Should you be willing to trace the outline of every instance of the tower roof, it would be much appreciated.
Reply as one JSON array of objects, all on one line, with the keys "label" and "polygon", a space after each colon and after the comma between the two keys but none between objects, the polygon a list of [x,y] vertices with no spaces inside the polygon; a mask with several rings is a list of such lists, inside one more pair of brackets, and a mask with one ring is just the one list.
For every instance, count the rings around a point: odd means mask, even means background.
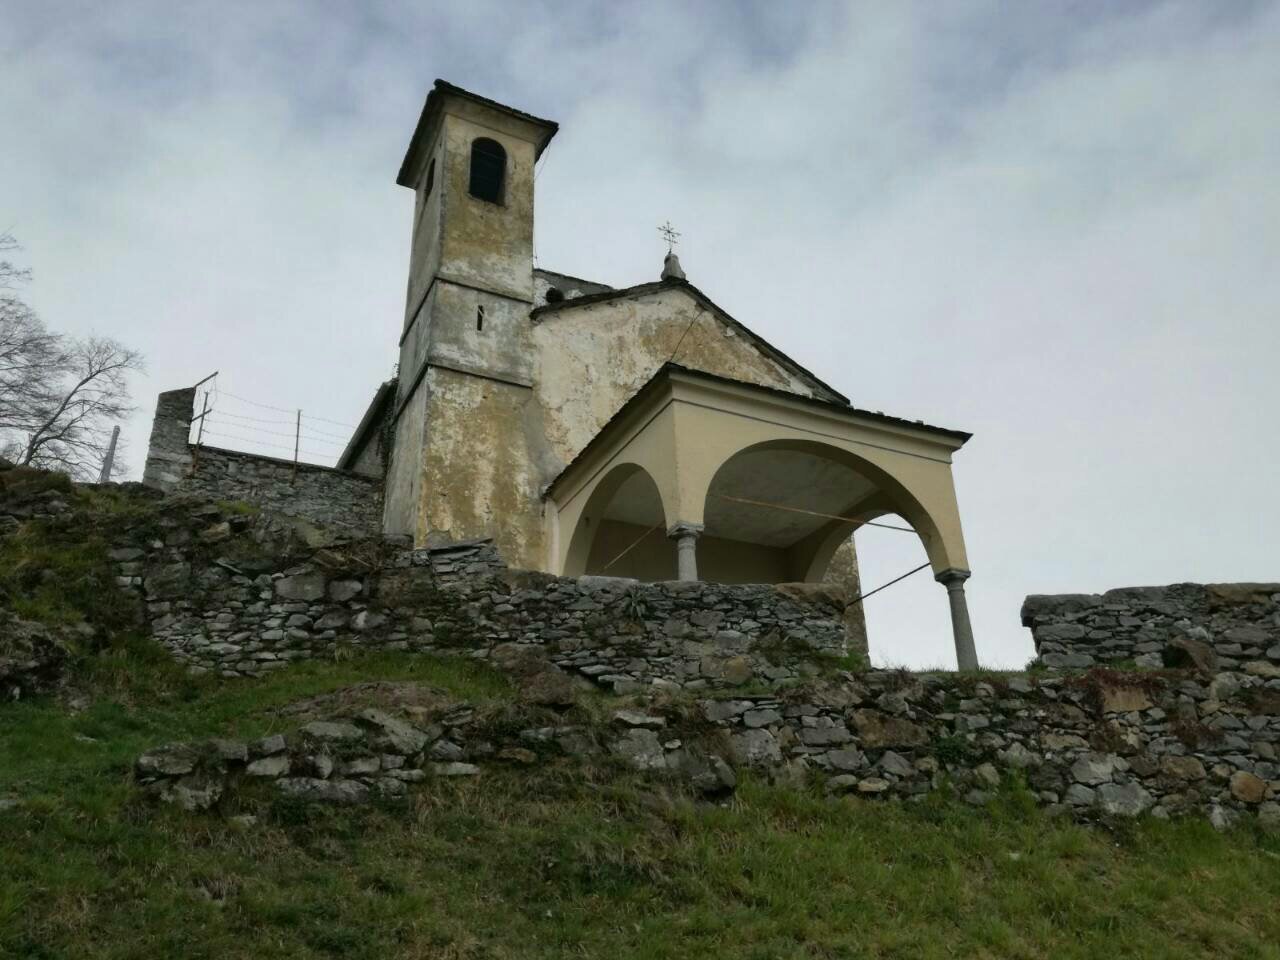
[{"label": "tower roof", "polygon": [[420,154],[427,148],[426,137],[436,121],[447,97],[456,97],[505,114],[530,125],[536,129],[536,158],[540,156],[559,128],[556,122],[540,118],[471,92],[441,79],[437,79],[428,95],[396,180],[398,185],[414,188]]}]

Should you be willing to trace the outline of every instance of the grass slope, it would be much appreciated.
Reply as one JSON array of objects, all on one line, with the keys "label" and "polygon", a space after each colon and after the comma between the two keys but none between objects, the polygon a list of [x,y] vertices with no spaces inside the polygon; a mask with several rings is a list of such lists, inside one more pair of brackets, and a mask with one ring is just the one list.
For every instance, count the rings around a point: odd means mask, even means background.
[{"label": "grass slope", "polygon": [[939,799],[912,806],[826,798],[816,791],[746,782],[727,806],[697,804],[665,787],[605,769],[489,770],[476,780],[427,783],[403,802],[358,810],[266,803],[255,827],[153,807],[138,800],[128,769],[141,749],[172,739],[219,734],[244,738],[288,727],[271,708],[366,679],[418,679],[480,702],[507,697],[506,681],[467,661],[391,656],[298,666],[256,682],[190,681],[159,660],[115,650],[116,663],[85,675],[101,687],[93,707],[72,716],[53,701],[0,705],[0,793],[24,797],[23,806],[0,813],[0,956],[47,958],[253,957],[446,958],[606,957],[1280,957],[1280,843],[1245,831],[1220,836],[1201,822],[1139,824],[1117,834],[1044,818],[1015,788],[985,811]]}]

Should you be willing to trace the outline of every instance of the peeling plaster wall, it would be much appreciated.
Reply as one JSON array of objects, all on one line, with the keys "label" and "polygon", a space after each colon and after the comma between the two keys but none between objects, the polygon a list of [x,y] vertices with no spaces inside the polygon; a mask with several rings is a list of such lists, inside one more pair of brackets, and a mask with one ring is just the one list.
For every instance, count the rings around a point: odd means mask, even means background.
[{"label": "peeling plaster wall", "polygon": [[528,451],[526,409],[532,399],[532,390],[434,367],[427,372],[429,441],[422,477],[423,492],[414,540],[427,544],[491,536],[504,559],[514,565],[538,568],[543,560],[540,476],[534,471]]},{"label": "peeling plaster wall", "polygon": [[[648,582],[676,579],[676,550],[666,535],[665,527],[655,530],[639,525],[605,518],[599,523],[587,564],[587,575],[598,574],[616,577],[629,577]],[[781,583],[795,580],[786,550],[705,535],[698,539],[697,556],[699,578],[706,581],[726,584]]]},{"label": "peeling plaster wall", "polygon": [[[423,168],[423,179],[416,187],[415,210],[411,244],[411,254],[406,299],[405,325],[406,329],[420,308],[422,299],[439,267],[441,250],[440,243],[444,211],[444,195],[442,178],[440,172],[444,164],[443,140],[437,135]],[[426,191],[426,171],[434,160],[435,166],[430,193]]]},{"label": "peeling plaster wall", "polygon": [[[576,311],[533,325],[524,304],[446,283],[438,283],[425,301],[432,318],[412,331],[403,354],[408,361],[432,365],[419,389],[429,391],[425,414],[425,460],[412,529],[419,544],[492,536],[510,563],[535,569],[546,564],[541,490],[678,348],[681,362],[725,376],[812,395],[806,384],[764,355],[680,291]],[[784,552],[709,539],[698,547],[708,574],[728,582],[777,582],[796,578]],[[625,573],[650,578],[673,562],[674,548],[662,535],[641,547]],[[621,551],[632,539],[620,528],[604,530],[591,560],[602,563],[604,553]],[[400,470],[388,479],[388,517],[403,515]],[[483,330],[475,330],[476,306],[486,306]],[[406,529],[405,522],[388,523],[388,530]]]},{"label": "peeling plaster wall", "polygon": [[533,369],[529,331],[529,304],[442,281],[433,292],[433,315],[428,362],[530,385]]},{"label": "peeling plaster wall", "polygon": [[570,461],[615,413],[674,353],[676,362],[695,369],[810,396],[814,393],[804,382],[758,351],[754,345],[734,333],[683,291],[674,289],[653,295],[548,314],[532,327],[535,358],[535,387],[545,414],[547,439],[561,467]]},{"label": "peeling plaster wall", "polygon": [[[509,129],[500,129],[502,117],[467,103],[444,117],[445,154],[448,161],[436,169],[444,190],[445,216],[439,271],[444,276],[530,302],[533,298],[532,257],[535,144]],[[499,205],[474,198],[468,193],[472,142],[481,136],[499,142],[508,154],[503,202]]]},{"label": "peeling plaster wall", "polygon": [[[419,543],[492,535],[512,562],[541,565],[541,512],[539,483],[531,476],[524,427],[532,369],[528,313],[532,305],[533,175],[538,131],[525,122],[461,98],[449,98],[445,105],[419,173],[405,334],[401,342],[399,413],[388,477],[384,529],[392,533],[411,532]],[[500,142],[508,156],[502,203],[481,201],[469,194],[471,146],[479,136]],[[431,192],[426,191],[426,171],[434,157],[435,170]]]},{"label": "peeling plaster wall", "polygon": [[[425,470],[415,537],[419,543],[478,537],[494,537],[506,559],[515,565],[537,568],[546,562],[540,491],[680,345],[679,360],[712,372],[808,394],[806,386],[738,336],[726,336],[726,327],[680,292],[595,308],[532,325],[527,305],[441,282],[428,299],[433,318],[420,337],[430,337]],[[664,537],[649,550],[653,565],[665,566],[659,555],[674,551]],[[756,579],[787,579],[768,572],[777,564],[762,562],[750,567]],[[476,306],[486,306],[484,330],[475,330]],[[514,381],[506,384],[467,373]],[[718,549],[709,542],[709,563]],[[395,482],[390,483],[389,497],[397,496]],[[420,355],[421,347],[406,352],[407,357]]]},{"label": "peeling plaster wall", "polygon": [[424,471],[423,456],[427,444],[426,423],[428,397],[426,384],[421,384],[402,411],[394,427],[393,448],[385,479],[383,530],[389,534],[414,534],[421,501],[421,482]]}]

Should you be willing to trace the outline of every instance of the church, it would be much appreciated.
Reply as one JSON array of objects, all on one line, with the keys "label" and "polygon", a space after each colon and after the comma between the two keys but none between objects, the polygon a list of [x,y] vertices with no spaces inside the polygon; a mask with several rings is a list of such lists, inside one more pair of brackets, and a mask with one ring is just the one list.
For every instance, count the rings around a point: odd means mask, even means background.
[{"label": "church", "polygon": [[[380,388],[337,464],[342,470],[384,477],[383,531],[410,535],[419,547],[490,537],[510,566],[558,574],[743,583],[841,582],[857,598],[857,566],[852,531],[887,514],[903,518],[919,537],[935,577],[947,589],[960,668],[977,667],[964,590],[969,572],[951,471],[952,457],[970,434],[855,408],[840,392],[733,318],[687,279],[675,254],[669,253],[657,278],[620,289],[537,268],[533,256],[535,164],[558,130],[557,124],[436,80],[413,133],[396,182],[415,193],[410,263],[397,377]],[[848,610],[861,623],[861,604]]]}]

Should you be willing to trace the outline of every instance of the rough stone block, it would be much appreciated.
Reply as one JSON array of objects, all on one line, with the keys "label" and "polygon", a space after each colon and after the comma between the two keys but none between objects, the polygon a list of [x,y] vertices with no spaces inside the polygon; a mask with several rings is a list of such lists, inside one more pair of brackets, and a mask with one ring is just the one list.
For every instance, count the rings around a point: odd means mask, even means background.
[{"label": "rough stone block", "polygon": [[274,582],[275,594],[283,599],[313,601],[324,597],[326,584],[324,575],[319,572],[310,572],[280,578]]}]

